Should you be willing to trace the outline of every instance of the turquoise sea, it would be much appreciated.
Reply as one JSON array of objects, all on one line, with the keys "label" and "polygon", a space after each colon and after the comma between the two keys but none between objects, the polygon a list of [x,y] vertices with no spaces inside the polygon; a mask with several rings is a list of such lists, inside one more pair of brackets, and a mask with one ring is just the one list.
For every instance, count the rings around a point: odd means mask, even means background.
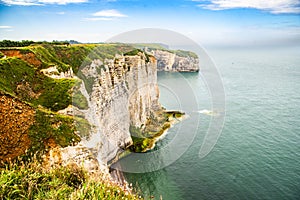
[{"label": "turquoise sea", "polygon": [[[166,136],[158,142],[153,152],[167,147],[178,134],[183,138],[179,146],[186,142],[191,143],[186,151],[175,162],[159,170],[145,173],[125,173],[126,180],[133,184],[146,199],[150,198],[171,200],[184,199],[231,199],[281,199],[293,200],[300,199],[300,63],[299,48],[283,47],[281,48],[261,48],[257,49],[235,48],[210,49],[207,52],[214,61],[222,78],[226,96],[226,114],[224,127],[221,135],[212,151],[205,158],[199,159],[199,151],[210,122],[211,106],[209,93],[200,74],[190,73],[158,73],[161,96],[160,101],[166,109],[185,110],[189,117],[169,130]],[[192,95],[197,99],[197,106],[191,103],[189,108],[189,98],[191,90],[185,89],[188,85],[194,91]],[[183,135],[196,131],[195,136],[192,141],[185,141]],[[164,155],[161,155],[148,162],[164,162]],[[200,124],[197,129],[193,126],[183,124]],[[189,84],[181,84],[182,80]]]}]

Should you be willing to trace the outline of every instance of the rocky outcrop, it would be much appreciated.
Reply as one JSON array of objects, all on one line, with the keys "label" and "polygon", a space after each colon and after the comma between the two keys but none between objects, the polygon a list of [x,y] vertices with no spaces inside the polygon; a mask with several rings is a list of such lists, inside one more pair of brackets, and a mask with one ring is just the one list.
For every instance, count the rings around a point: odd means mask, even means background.
[{"label": "rocky outcrop", "polygon": [[192,53],[185,51],[178,51],[182,53],[180,54],[176,53],[176,51],[161,50],[155,49],[157,50],[152,50],[147,52],[151,54],[157,59],[157,70],[160,71],[166,71],[187,72],[198,72],[199,70],[199,60],[197,56],[195,55],[188,55]]},{"label": "rocky outcrop", "polygon": [[74,78],[73,71],[71,67],[68,71],[64,72],[59,72],[59,69],[58,71],[57,66],[52,66],[54,67],[50,67],[46,69],[42,69],[41,71],[44,75],[54,79],[72,78]]}]

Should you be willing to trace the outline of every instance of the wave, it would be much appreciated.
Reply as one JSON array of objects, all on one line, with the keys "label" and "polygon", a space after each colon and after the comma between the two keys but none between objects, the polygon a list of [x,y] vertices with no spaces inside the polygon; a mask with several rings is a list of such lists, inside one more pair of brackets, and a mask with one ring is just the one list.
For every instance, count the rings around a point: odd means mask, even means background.
[{"label": "wave", "polygon": [[195,111],[201,114],[203,114],[211,116],[216,116],[217,114],[217,113],[211,110],[203,109],[204,110]]}]

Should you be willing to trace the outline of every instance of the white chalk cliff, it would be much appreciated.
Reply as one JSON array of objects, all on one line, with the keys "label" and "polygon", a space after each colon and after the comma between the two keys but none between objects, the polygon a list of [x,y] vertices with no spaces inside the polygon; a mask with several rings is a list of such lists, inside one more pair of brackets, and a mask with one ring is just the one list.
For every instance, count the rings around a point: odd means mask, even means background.
[{"label": "white chalk cliff", "polygon": [[82,111],[87,119],[93,127],[91,135],[82,141],[83,145],[91,148],[95,148],[98,153],[97,157],[99,161],[106,163],[114,158],[120,150],[124,149],[133,143],[129,130],[130,125],[140,127],[145,123],[151,112],[162,109],[158,102],[159,92],[157,84],[157,80],[156,61],[152,56],[148,63],[144,54],[140,53],[135,56],[117,56],[112,60],[105,60],[103,63],[99,60],[95,60],[89,65],[85,67],[81,70],[86,78],[93,78],[92,90],[89,96],[85,87],[81,87],[81,91],[88,100],[89,108]]},{"label": "white chalk cliff", "polygon": [[[130,126],[139,127],[144,126],[151,115],[155,115],[155,112],[162,110],[162,108],[158,101],[159,93],[157,82],[157,63],[155,58],[151,56],[147,56],[140,51],[137,55],[131,56],[117,56],[113,59],[105,59],[104,61],[97,59],[93,60],[90,65],[84,66],[80,69],[82,83],[79,89],[88,102],[88,109],[82,109],[74,108],[74,113],[84,117],[91,125],[91,129],[77,146],[73,147],[67,147],[61,151],[62,158],[68,158],[62,162],[75,162],[82,165],[82,163],[90,163],[94,166],[83,165],[87,170],[98,168],[95,164],[93,157],[97,159],[101,168],[116,157],[119,153],[132,144],[132,139],[129,130]],[[90,153],[86,153],[88,148]]]}]

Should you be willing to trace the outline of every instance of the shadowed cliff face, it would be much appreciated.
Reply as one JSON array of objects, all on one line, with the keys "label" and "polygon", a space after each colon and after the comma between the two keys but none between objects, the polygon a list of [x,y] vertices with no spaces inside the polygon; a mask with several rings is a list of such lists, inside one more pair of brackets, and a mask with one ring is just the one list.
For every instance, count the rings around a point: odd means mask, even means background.
[{"label": "shadowed cliff face", "polygon": [[[145,54],[139,53],[138,55],[132,56],[117,56],[113,59],[109,60],[107,59],[103,62],[99,60],[94,60],[91,64],[80,69],[83,76],[81,77],[84,81],[80,88],[80,92],[84,95],[88,102],[88,109],[81,111],[85,117],[91,124],[93,128],[89,136],[81,141],[83,145],[93,149],[97,153],[97,157],[100,162],[106,163],[116,157],[119,151],[123,150],[133,143],[129,130],[130,125],[141,127],[145,124],[150,115],[155,112],[162,109],[158,101],[159,93],[157,84],[156,65],[156,61],[152,56],[147,63]],[[88,80],[93,80],[92,84],[87,84]]]}]

